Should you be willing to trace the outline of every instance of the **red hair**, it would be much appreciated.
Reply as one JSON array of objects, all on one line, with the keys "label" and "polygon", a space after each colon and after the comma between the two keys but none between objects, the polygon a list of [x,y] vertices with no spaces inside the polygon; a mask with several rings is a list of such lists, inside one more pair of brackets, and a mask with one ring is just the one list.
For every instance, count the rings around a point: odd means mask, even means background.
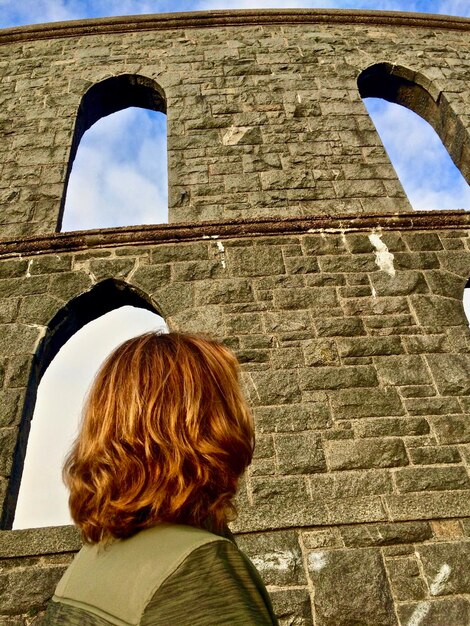
[{"label": "red hair", "polygon": [[73,519],[81,530],[85,541],[91,543],[112,538],[124,538],[160,522],[173,522],[220,530],[235,513],[233,501],[239,478],[252,459],[254,438],[252,417],[241,393],[238,380],[238,363],[234,355],[221,343],[198,336],[175,333],[164,334],[148,333],[125,342],[109,356],[96,376],[85,405],[81,430],[64,464],[64,479],[70,491],[69,505]]}]

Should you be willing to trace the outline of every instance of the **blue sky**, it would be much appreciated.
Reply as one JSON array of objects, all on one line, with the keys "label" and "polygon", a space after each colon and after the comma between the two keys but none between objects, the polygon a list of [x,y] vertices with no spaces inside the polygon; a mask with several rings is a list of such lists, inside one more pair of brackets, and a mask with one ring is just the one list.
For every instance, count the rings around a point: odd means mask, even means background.
[{"label": "blue sky", "polygon": [[[82,400],[96,370],[109,351],[127,338],[145,331],[162,327],[162,319],[146,311],[124,307],[89,324],[67,342],[46,372],[40,385],[15,523],[17,528],[69,523],[65,491],[60,478],[62,459],[77,429]],[[64,230],[166,221],[167,213],[166,158],[154,159],[148,155],[165,155],[166,147],[164,116],[134,109],[128,109],[98,122],[83,137],[74,166],[67,199]],[[470,0],[368,1],[259,1],[249,0],[220,2],[213,0],[201,0],[192,2],[139,0],[0,0],[0,26],[4,28],[34,23],[122,15],[181,11],[250,8],[338,8],[426,12],[470,17]],[[470,190],[453,166],[439,139],[426,123],[406,109],[370,99],[366,103],[414,207],[418,209],[447,208],[470,208]],[[57,442],[52,451],[48,442],[52,440]],[[137,207],[135,189],[139,190]]]}]

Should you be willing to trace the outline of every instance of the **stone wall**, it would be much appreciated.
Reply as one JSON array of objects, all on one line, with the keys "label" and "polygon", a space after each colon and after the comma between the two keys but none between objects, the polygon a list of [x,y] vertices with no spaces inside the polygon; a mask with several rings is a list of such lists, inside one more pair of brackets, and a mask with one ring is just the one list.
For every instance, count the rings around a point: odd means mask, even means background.
[{"label": "stone wall", "polygon": [[[80,541],[71,527],[10,531],[37,385],[45,368],[66,339],[89,320],[129,302],[159,312],[172,330],[203,331],[226,341],[242,362],[244,388],[254,412],[257,432],[256,457],[239,491],[239,517],[234,526],[240,546],[251,556],[267,584],[283,626],[464,626],[470,622],[470,375],[469,330],[461,299],[470,273],[469,216],[463,212],[408,213],[394,173],[354,86],[358,70],[392,55],[446,87],[446,96],[465,125],[463,80],[468,20],[380,17],[348,12],[297,12],[251,13],[251,23],[235,24],[237,13],[223,13],[230,25],[210,22],[211,16],[93,22],[91,27],[81,25],[8,30],[0,37],[4,82],[17,85],[2,92],[10,101],[14,131],[4,134],[9,153],[2,156],[5,224],[0,249],[1,388],[0,477],[4,530],[0,532],[0,623],[5,626],[39,625],[42,610]],[[179,180],[170,183],[174,224],[54,235],[76,110],[85,87],[120,70],[150,76],[164,88],[168,106],[170,166],[179,169]],[[157,71],[152,63],[170,63],[171,56],[182,73]],[[56,102],[55,108],[31,107],[32,87],[39,103]],[[174,201],[183,189],[189,189],[187,206]],[[295,176],[303,171],[313,175],[296,187]],[[44,178],[48,171],[60,173],[56,182]],[[262,180],[278,181],[276,194]],[[238,142],[223,142],[229,131]]]}]

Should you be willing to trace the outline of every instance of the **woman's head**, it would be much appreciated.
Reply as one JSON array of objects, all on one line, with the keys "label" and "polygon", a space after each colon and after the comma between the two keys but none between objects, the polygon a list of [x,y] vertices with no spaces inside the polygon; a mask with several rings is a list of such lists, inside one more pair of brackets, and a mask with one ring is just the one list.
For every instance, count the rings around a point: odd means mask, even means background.
[{"label": "woman's head", "polygon": [[107,359],[96,376],[85,405],[81,431],[64,465],[64,479],[70,491],[70,507],[72,516],[87,542],[95,542],[113,537],[122,538],[160,522],[173,522],[220,529],[234,514],[233,498],[239,478],[251,460],[253,448],[253,429],[252,418],[243,398],[238,381],[238,363],[232,353],[220,343],[196,335],[148,333],[124,342]]}]

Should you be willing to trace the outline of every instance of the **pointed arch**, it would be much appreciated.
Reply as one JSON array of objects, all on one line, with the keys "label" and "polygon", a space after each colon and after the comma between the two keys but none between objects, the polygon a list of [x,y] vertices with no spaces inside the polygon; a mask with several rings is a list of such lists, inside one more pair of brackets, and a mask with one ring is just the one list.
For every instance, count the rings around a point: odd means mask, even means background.
[{"label": "pointed arch", "polygon": [[370,66],[362,71],[357,80],[359,92],[362,98],[372,97],[381,98],[390,102],[404,106],[419,115],[431,125],[438,135],[453,161],[468,183],[470,183],[470,139],[469,134],[462,122],[454,112],[443,92],[435,88],[431,81],[422,74],[400,65],[382,62]]},{"label": "pointed arch", "polygon": [[45,334],[34,356],[13,459],[13,464],[7,493],[2,514],[1,529],[11,529],[13,522],[23,470],[31,421],[34,411],[39,383],[46,369],[62,347],[77,331],[90,322],[115,309],[128,305],[145,309],[157,314],[161,315],[149,296],[140,290],[123,281],[112,279],[106,279],[96,285],[88,291],[72,299],[55,315],[49,323]]},{"label": "pointed arch", "polygon": [[57,231],[61,230],[66,199],[68,185],[72,168],[80,142],[85,132],[94,124],[102,118],[130,107],[136,107],[166,114],[167,110],[166,99],[163,88],[154,80],[143,75],[131,74],[122,74],[110,77],[92,85],[83,96],[77,111],[77,116],[71,146],[64,187],[61,202],[57,227]]}]

